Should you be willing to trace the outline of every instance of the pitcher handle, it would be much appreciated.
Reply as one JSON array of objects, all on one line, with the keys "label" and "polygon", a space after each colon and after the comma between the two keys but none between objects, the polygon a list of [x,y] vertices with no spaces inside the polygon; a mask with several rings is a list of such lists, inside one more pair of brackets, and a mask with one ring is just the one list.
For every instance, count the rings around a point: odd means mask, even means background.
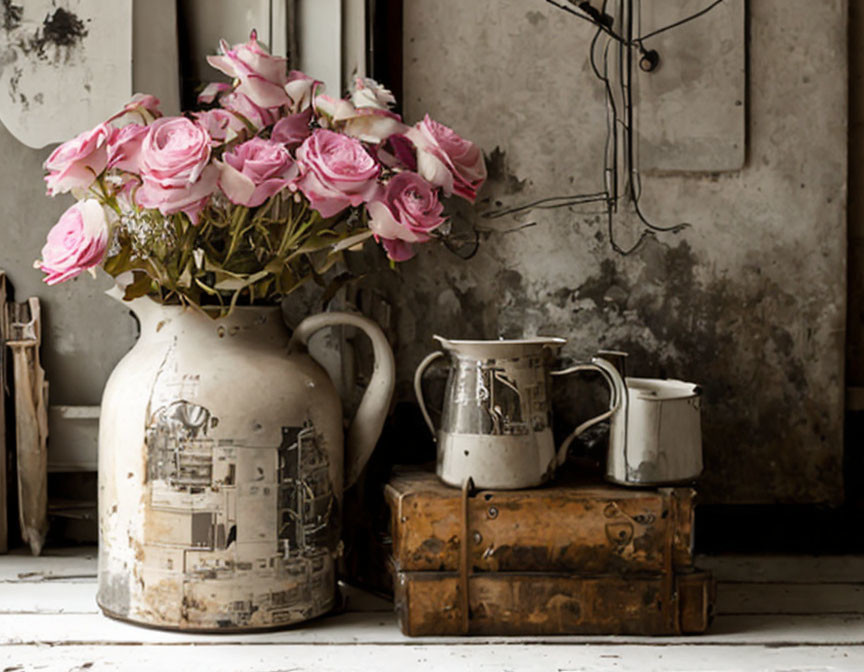
[{"label": "pitcher handle", "polygon": [[622,406],[626,399],[626,384],[617,370],[610,362],[596,356],[588,363],[580,363],[563,370],[550,372],[552,376],[562,376],[581,371],[596,371],[600,373],[610,388],[610,402],[608,410],[582,423],[566,438],[557,451],[557,466],[563,465],[566,460],[568,450],[573,441],[586,430],[596,424],[613,416]]},{"label": "pitcher handle", "polygon": [[422,415],[433,437],[433,441],[437,441],[437,433],[426,406],[422,389],[422,377],[428,367],[437,359],[444,356],[444,351],[435,351],[424,358],[416,369],[414,377],[414,391],[419,404]]},{"label": "pitcher handle", "polygon": [[305,349],[311,336],[322,328],[339,325],[347,325],[359,328],[366,333],[372,343],[374,359],[373,373],[347,432],[344,476],[344,489],[348,488],[355,483],[370,457],[380,436],[389,408],[395,385],[395,363],[392,351],[384,333],[374,321],[361,315],[344,312],[328,312],[306,317],[295,330],[288,347],[289,352]]}]

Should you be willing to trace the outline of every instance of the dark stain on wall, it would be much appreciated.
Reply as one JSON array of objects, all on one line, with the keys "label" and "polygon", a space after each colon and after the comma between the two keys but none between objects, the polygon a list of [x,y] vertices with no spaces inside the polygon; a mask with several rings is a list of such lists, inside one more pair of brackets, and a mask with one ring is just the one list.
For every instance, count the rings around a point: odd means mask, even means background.
[{"label": "dark stain on wall", "polygon": [[85,20],[63,7],[59,7],[45,16],[41,23],[37,25],[23,23],[23,6],[14,4],[11,0],[2,0],[2,28],[6,35],[7,53],[3,55],[3,61],[15,60],[15,52],[56,65],[62,65],[68,63],[74,50],[81,47],[84,39],[88,34]]},{"label": "dark stain on wall", "polygon": [[8,32],[13,30],[19,26],[21,22],[23,10],[23,6],[14,4],[11,0],[2,0],[2,9],[3,13],[2,24],[4,30]]},{"label": "dark stain on wall", "polygon": [[497,146],[486,158],[488,177],[484,192],[491,192],[496,194],[509,195],[516,194],[523,191],[528,180],[520,180],[510,166],[505,151]]},{"label": "dark stain on wall", "polygon": [[[608,326],[599,336],[599,346],[629,352],[628,371],[633,376],[678,378],[699,383],[704,391],[703,428],[706,469],[702,484],[706,500],[720,502],[731,496],[736,502],[763,501],[766,490],[775,493],[776,501],[791,502],[813,499],[836,503],[844,494],[834,486],[841,481],[841,466],[834,450],[823,449],[834,437],[826,436],[832,420],[825,415],[825,403],[809,385],[807,370],[818,363],[815,354],[807,356],[795,348],[796,338],[790,330],[808,322],[796,298],[753,266],[744,278],[716,277],[700,281],[699,261],[686,240],[673,246],[653,241],[642,254],[643,265],[639,274],[625,273],[621,260],[605,259],[596,274],[581,284],[570,298],[589,301],[590,308],[583,308]],[[590,414],[572,405],[556,410],[566,426]],[[807,478],[787,479],[788,473],[805,473]],[[554,300],[568,299],[560,290]]]},{"label": "dark stain on wall", "polygon": [[53,14],[45,18],[42,27],[42,35],[39,45],[53,45],[59,47],[71,47],[77,45],[88,34],[83,21],[74,14],[62,8],[58,8]]},{"label": "dark stain on wall", "polygon": [[[18,63],[21,57],[61,67],[69,63],[73,53],[80,49],[88,32],[85,21],[66,9],[59,7],[46,15],[39,25],[23,22],[23,5],[16,5],[10,0],[1,0],[0,11],[0,27],[4,33],[0,42],[5,47],[0,54],[0,76],[6,67],[13,66],[13,72],[8,82],[7,92],[12,102],[25,111],[29,110],[31,102],[20,89],[24,70]],[[33,102],[39,104],[43,102],[41,94],[34,96]]]},{"label": "dark stain on wall", "polygon": [[[53,14],[46,16],[41,26],[30,39],[29,47],[37,56],[41,60],[52,58],[56,64],[59,51],[65,48],[65,60],[68,61],[70,49],[79,46],[88,33],[84,21],[74,14],[61,7],[56,9]],[[54,48],[53,54],[49,54],[49,49]]]}]

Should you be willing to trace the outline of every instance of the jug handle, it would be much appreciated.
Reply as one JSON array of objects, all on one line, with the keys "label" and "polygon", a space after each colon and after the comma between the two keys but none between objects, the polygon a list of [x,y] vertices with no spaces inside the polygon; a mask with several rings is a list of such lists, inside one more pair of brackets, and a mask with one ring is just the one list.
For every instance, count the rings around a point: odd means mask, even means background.
[{"label": "jug handle", "polygon": [[624,380],[612,364],[601,358],[595,357],[588,363],[579,363],[566,369],[551,372],[551,376],[563,376],[582,371],[595,371],[600,373],[610,388],[610,400],[609,409],[603,413],[582,423],[566,438],[557,451],[557,466],[563,465],[566,460],[568,450],[573,441],[586,430],[596,424],[613,416],[622,406],[627,394]]},{"label": "jug handle", "polygon": [[433,440],[437,442],[437,433],[426,406],[422,389],[422,377],[428,367],[437,359],[444,356],[444,351],[436,351],[426,356],[421,362],[415,371],[414,382],[414,390],[424,419],[432,434]]},{"label": "jug handle", "polygon": [[374,321],[361,315],[344,312],[327,312],[307,317],[296,328],[289,343],[288,351],[305,350],[310,337],[321,328],[339,325],[347,325],[359,328],[366,333],[372,343],[374,359],[373,373],[349,427],[346,439],[346,452],[344,472],[344,490],[355,483],[372,453],[380,436],[389,408],[395,385],[395,363],[392,351],[384,333]]}]

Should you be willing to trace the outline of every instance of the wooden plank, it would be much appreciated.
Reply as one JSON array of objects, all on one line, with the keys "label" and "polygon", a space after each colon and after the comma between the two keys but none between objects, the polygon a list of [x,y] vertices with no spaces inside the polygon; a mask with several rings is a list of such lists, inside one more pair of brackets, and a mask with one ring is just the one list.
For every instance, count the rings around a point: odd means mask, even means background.
[{"label": "wooden plank", "polygon": [[864,583],[864,556],[759,556],[720,555],[716,556],[697,556],[696,563],[699,567],[712,571],[719,582],[763,582],[767,581],[791,583]]},{"label": "wooden plank", "polygon": [[8,552],[8,498],[7,475],[7,437],[5,412],[7,389],[7,358],[5,342],[6,338],[6,309],[7,289],[5,272],[0,271],[0,555]]},{"label": "wooden plank", "polygon": [[21,582],[0,584],[0,614],[98,614],[98,608],[95,600],[97,589],[96,582],[89,578],[86,582],[74,582],[70,581],[58,582],[31,583]]},{"label": "wooden plank", "polygon": [[344,672],[348,670],[373,670],[377,672],[403,672],[407,670],[471,670],[475,672],[499,672],[503,670],[557,670],[561,672],[727,672],[764,672],[769,671],[828,672],[857,671],[864,668],[864,647],[833,648],[815,647],[766,648],[761,646],[727,648],[722,646],[704,647],[621,646],[605,645],[578,647],[515,645],[491,648],[471,645],[402,647],[355,645],[344,646],[293,646],[289,647],[221,645],[205,652],[196,647],[97,647],[81,646],[44,648],[33,646],[11,647],[0,653],[0,668],[12,671],[46,668],[52,670],[121,670],[125,672],[196,669],[206,665],[207,672],[250,672],[278,670],[329,672]]},{"label": "wooden plank", "polygon": [[864,646],[864,619],[860,616],[718,616],[708,633],[696,636],[657,637],[647,636],[490,636],[409,638],[400,632],[392,614],[349,613],[315,620],[301,626],[277,632],[203,635],[163,631],[131,625],[94,614],[0,614],[0,652],[8,646],[36,644],[55,646],[74,645],[127,645],[132,644],[167,645],[174,649],[180,644],[207,646],[241,643],[249,645],[358,644],[370,645],[393,644],[431,645],[457,644],[486,645],[525,643],[535,645],[607,644],[705,647],[718,645],[737,646],[768,644],[779,646]]},{"label": "wooden plank", "polygon": [[47,548],[40,557],[33,557],[24,549],[16,549],[4,556],[0,556],[0,583],[5,582],[26,581],[31,582],[44,579],[57,580],[65,576],[78,577],[82,575],[90,575],[95,579],[97,568],[97,548],[93,546],[83,546],[64,548]]},{"label": "wooden plank", "polygon": [[38,298],[32,297],[24,303],[11,303],[7,305],[6,322],[8,331],[6,345],[11,349],[12,355],[15,408],[15,423],[19,517],[22,537],[29,546],[34,556],[39,556],[48,531],[47,506],[47,425],[48,385],[40,360],[39,351],[41,344],[41,310]]}]

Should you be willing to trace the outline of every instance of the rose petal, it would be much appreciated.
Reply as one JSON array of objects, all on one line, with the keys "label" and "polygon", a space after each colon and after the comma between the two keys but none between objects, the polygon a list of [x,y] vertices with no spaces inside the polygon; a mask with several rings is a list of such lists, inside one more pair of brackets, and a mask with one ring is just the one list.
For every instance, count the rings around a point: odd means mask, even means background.
[{"label": "rose petal", "polygon": [[256,185],[251,179],[232,166],[227,161],[220,164],[219,187],[232,203],[239,205],[248,205],[250,200],[255,192]]}]

